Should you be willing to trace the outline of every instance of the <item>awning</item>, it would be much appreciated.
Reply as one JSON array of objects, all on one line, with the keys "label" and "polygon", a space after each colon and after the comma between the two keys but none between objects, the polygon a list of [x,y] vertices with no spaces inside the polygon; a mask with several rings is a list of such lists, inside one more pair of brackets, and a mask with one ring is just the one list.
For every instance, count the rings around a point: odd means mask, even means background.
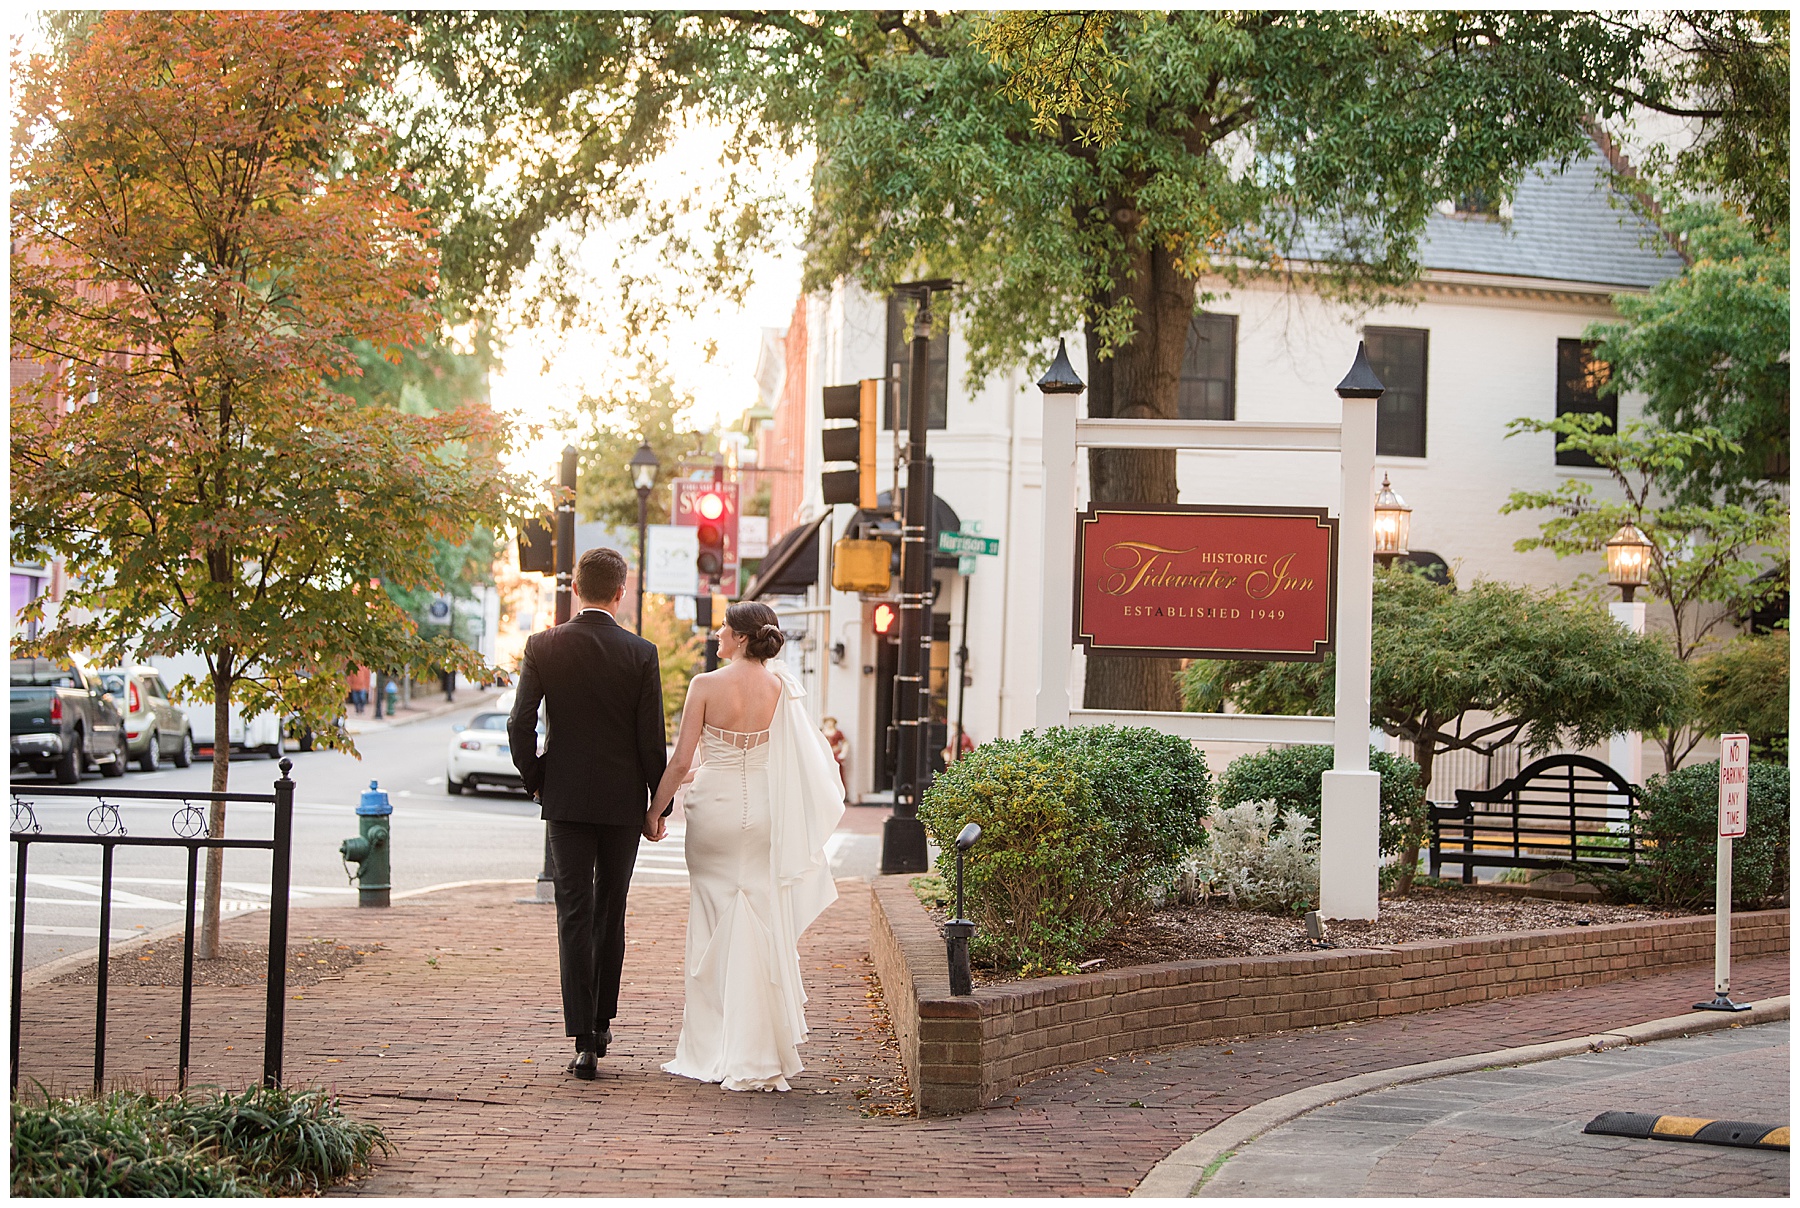
[{"label": "awning", "polygon": [[764,558],[755,577],[739,597],[740,601],[754,600],[766,595],[798,595],[817,583],[819,566],[818,530],[831,513],[827,510],[814,520],[791,529],[774,544]]}]

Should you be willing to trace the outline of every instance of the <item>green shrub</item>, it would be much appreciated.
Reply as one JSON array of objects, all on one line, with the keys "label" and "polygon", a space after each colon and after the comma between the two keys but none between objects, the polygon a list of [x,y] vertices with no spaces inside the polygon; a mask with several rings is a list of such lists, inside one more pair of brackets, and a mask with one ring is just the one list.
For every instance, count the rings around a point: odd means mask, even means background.
[{"label": "green shrub", "polygon": [[[1586,867],[1591,878],[1614,898],[1696,910],[1709,910],[1715,902],[1719,765],[1716,760],[1650,778],[1632,817],[1641,851],[1632,865],[1622,871]],[[1748,835],[1733,844],[1732,895],[1734,908],[1752,909],[1785,901],[1789,876],[1790,798],[1789,772],[1785,764],[1753,761],[1749,769]]]},{"label": "green shrub", "polygon": [[1208,848],[1198,856],[1196,872],[1209,894],[1224,896],[1230,905],[1255,910],[1300,912],[1317,903],[1319,888],[1319,855],[1314,821],[1296,809],[1279,810],[1272,803],[1244,803],[1216,810],[1212,816]]},{"label": "green shrub", "polygon": [[351,1120],[339,1112],[335,1099],[321,1091],[296,1091],[258,1087],[241,1092],[194,1092],[162,1099],[139,1092],[117,1092],[98,1099],[52,1099],[38,1104],[15,1100],[12,1111],[12,1193],[16,1196],[90,1197],[95,1196],[247,1196],[314,1192],[366,1165],[375,1149],[392,1149],[379,1127]]},{"label": "green shrub", "polygon": [[978,928],[970,949],[976,960],[1006,968],[1058,968],[1109,934],[1124,916],[1142,907],[1150,890],[1189,849],[1202,842],[1211,781],[1202,756],[1184,739],[1141,728],[1061,727],[985,744],[937,777],[922,803],[921,817],[942,850],[937,868],[949,886],[954,886],[954,837],[971,820],[982,826],[982,840],[964,857],[967,912]]},{"label": "green shrub", "polygon": [[[1322,774],[1332,768],[1335,750],[1330,745],[1303,745],[1271,749],[1233,759],[1220,778],[1217,794],[1219,809],[1250,802],[1269,801],[1283,811],[1296,809],[1320,826],[1322,809]],[[1392,855],[1429,834],[1428,814],[1419,789],[1419,766],[1411,760],[1371,748],[1371,768],[1381,776],[1379,845],[1382,855]]]}]

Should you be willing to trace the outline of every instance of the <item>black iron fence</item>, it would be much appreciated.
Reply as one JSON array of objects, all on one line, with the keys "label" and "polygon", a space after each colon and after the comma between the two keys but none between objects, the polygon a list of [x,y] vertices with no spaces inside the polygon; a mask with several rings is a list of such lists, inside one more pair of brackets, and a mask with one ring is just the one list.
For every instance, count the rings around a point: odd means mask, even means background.
[{"label": "black iron fence", "polygon": [[[285,991],[294,788],[291,761],[283,758],[273,794],[227,793],[192,791],[115,790],[29,785],[12,787],[11,839],[16,848],[11,1017],[11,1079],[16,1091],[19,1074],[27,869],[31,847],[37,844],[98,845],[102,850],[99,908],[98,968],[94,1034],[94,1094],[102,1094],[104,1080],[114,861],[117,848],[184,848],[187,853],[184,942],[177,1084],[185,1089],[189,1070],[198,861],[202,849],[268,850],[272,856],[264,1062],[264,1083],[280,1086],[285,1018]],[[211,837],[202,806],[218,802],[273,804],[274,829],[270,839],[228,839]],[[149,837],[128,835],[116,803],[171,801],[183,803],[171,819],[172,837]],[[45,833],[31,803],[38,798],[96,802],[88,815],[89,834]]]}]

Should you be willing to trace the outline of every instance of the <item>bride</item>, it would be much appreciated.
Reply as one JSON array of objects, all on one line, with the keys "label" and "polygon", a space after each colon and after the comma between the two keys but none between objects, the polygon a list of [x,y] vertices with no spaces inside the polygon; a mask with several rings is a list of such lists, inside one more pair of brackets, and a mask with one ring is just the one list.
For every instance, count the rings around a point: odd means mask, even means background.
[{"label": "bride", "polygon": [[673,756],[646,815],[646,835],[663,838],[662,813],[686,778],[698,749],[703,759],[685,795],[685,847],[691,892],[686,944],[683,1026],[674,1059],[661,1067],[668,1072],[736,1090],[789,1090],[787,1079],[803,1069],[796,1048],[807,1036],[797,943],[800,934],[837,895],[823,847],[843,814],[844,789],[825,740],[806,716],[803,687],[776,657],[784,641],[773,610],[756,601],[730,605],[718,633],[719,654],[729,665],[692,679]]}]

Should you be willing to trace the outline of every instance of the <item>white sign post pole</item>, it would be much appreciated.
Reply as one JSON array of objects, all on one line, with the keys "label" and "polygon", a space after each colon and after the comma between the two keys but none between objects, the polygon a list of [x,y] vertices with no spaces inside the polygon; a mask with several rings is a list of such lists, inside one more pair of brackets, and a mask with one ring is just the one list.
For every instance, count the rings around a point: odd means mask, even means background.
[{"label": "white sign post pole", "polygon": [[1709,1002],[1695,1004],[1696,1010],[1747,1011],[1750,1004],[1736,1004],[1730,998],[1730,942],[1733,839],[1747,835],[1748,737],[1742,733],[1721,735],[1720,758],[1719,810],[1715,910],[1715,998]]}]

